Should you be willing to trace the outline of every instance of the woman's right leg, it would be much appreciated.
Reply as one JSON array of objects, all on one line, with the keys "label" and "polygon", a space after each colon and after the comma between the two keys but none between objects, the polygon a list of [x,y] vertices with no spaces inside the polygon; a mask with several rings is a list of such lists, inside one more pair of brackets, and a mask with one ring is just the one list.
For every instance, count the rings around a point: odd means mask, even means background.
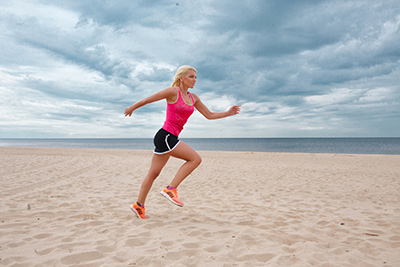
[{"label": "woman's right leg", "polygon": [[199,154],[187,144],[181,141],[178,145],[170,154],[172,156],[186,161],[180,168],[173,179],[169,185],[172,187],[178,187],[183,180],[188,176],[200,165],[202,160]]},{"label": "woman's right leg", "polygon": [[174,150],[171,151],[170,154],[172,156],[186,161],[180,168],[171,182],[167,187],[163,189],[160,193],[169,200],[176,205],[182,207],[183,203],[179,200],[178,195],[176,189],[187,176],[191,174],[193,170],[199,166],[201,162],[201,158],[198,153],[185,143],[181,141]]},{"label": "woman's right leg", "polygon": [[153,154],[152,160],[150,168],[146,176],[141,185],[138,200],[139,203],[144,206],[145,202],[147,196],[149,191],[151,188],[154,181],[158,176],[170,157],[169,153],[161,155],[155,154]]}]

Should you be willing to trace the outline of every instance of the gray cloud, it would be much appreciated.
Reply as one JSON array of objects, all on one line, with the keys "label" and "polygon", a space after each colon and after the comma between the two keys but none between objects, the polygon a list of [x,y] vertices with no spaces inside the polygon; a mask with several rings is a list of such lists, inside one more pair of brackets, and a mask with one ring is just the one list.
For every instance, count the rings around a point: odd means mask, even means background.
[{"label": "gray cloud", "polygon": [[[396,122],[399,114],[400,40],[400,5],[397,1],[265,1],[116,1],[58,1],[23,0],[3,3],[0,9],[0,50],[0,84],[1,124],[0,137],[10,137],[32,126],[32,135],[115,137],[150,137],[164,120],[165,103],[155,103],[138,110],[132,119],[123,118],[123,108],[138,100],[170,85],[176,69],[181,64],[193,65],[198,71],[198,81],[194,90],[209,107],[222,110],[235,103],[243,104],[243,112],[239,116],[216,122],[207,122],[196,114],[182,134],[193,136],[399,136],[400,128]],[[68,125],[79,127],[79,131],[66,133]],[[33,123],[26,121],[27,113]],[[232,129],[228,134],[221,129]],[[49,125],[55,126],[49,131]]]}]

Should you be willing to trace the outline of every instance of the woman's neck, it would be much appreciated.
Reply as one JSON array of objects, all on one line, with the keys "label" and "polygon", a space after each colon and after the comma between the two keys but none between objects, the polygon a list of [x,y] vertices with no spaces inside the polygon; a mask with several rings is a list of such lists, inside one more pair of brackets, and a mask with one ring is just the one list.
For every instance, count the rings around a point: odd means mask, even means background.
[{"label": "woman's neck", "polygon": [[180,87],[179,85],[179,89],[180,89],[182,93],[187,94],[189,88],[181,85]]}]

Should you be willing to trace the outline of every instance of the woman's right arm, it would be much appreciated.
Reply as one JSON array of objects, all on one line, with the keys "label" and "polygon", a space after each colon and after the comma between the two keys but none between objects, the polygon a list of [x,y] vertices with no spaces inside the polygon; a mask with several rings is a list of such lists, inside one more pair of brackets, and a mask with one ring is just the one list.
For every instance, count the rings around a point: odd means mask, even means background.
[{"label": "woman's right arm", "polygon": [[124,113],[126,118],[126,116],[130,116],[129,117],[132,115],[133,111],[141,107],[151,103],[165,99],[169,102],[173,102],[176,97],[177,93],[177,89],[174,87],[169,87],[152,95],[137,102],[131,106],[126,108]]}]

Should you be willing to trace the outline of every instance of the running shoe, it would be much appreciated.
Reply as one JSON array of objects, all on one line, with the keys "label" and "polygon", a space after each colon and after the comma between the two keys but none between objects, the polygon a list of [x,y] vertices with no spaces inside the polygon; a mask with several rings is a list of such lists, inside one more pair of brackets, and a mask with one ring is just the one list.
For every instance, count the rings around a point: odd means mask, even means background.
[{"label": "running shoe", "polygon": [[136,201],[134,204],[130,205],[130,209],[135,213],[138,218],[143,219],[148,219],[145,216],[145,209],[144,207],[140,207],[137,203]]},{"label": "running shoe", "polygon": [[162,195],[169,200],[174,204],[181,207],[184,205],[179,199],[178,196],[176,187],[175,189],[169,189],[166,187],[160,192],[161,194]]}]

